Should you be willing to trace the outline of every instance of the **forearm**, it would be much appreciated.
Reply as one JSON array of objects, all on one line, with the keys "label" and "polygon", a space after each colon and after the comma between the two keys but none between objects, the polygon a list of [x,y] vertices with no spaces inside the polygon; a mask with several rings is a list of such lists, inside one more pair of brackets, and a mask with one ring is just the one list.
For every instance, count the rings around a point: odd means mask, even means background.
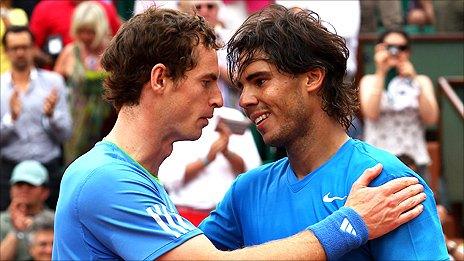
[{"label": "forearm", "polygon": [[15,255],[18,242],[18,240],[16,236],[13,232],[9,232],[1,242],[0,245],[0,260],[14,260]]},{"label": "forearm", "polygon": [[185,172],[183,180],[183,184],[185,185],[189,183],[194,180],[207,165],[206,166],[206,162],[200,159],[187,165],[185,169]]},{"label": "forearm", "polygon": [[326,259],[326,255],[322,246],[314,235],[309,231],[304,231],[300,233],[288,238],[280,240],[272,241],[262,245],[250,247],[230,252],[219,252],[217,257],[211,259],[230,260],[275,260],[273,259],[282,260],[296,260],[294,259],[303,260],[322,260]]},{"label": "forearm", "polygon": [[425,124],[430,125],[436,124],[438,120],[438,108],[437,104],[433,101],[432,101],[423,96],[425,95],[420,95],[419,98],[419,113],[422,120]]},{"label": "forearm", "polygon": [[433,85],[431,81],[428,77],[422,76],[417,76],[415,80],[419,86],[420,90],[421,90],[418,98],[419,104],[419,113],[422,120],[424,124],[431,125],[436,124],[438,120],[439,115],[439,111],[437,102],[434,94]]},{"label": "forearm", "polygon": [[363,115],[368,118],[373,120],[377,120],[380,114],[380,105],[383,92],[384,88],[385,75],[381,73],[377,73],[371,77],[373,77],[369,83],[364,83],[362,88],[364,93],[361,93],[361,107]]},{"label": "forearm", "polygon": [[237,154],[231,151],[227,150],[227,151],[223,153],[223,154],[226,159],[230,164],[233,171],[235,175],[237,175],[244,172],[245,170],[245,164],[242,158]]},{"label": "forearm", "polygon": [[217,250],[214,246],[204,235],[200,235],[189,240],[180,246],[170,251],[159,258],[159,260],[275,260],[273,259],[284,260],[296,259],[303,260],[325,260],[326,256],[323,248],[315,236],[309,231],[304,231],[291,237],[266,243],[262,245],[249,247],[232,251],[223,251]]}]

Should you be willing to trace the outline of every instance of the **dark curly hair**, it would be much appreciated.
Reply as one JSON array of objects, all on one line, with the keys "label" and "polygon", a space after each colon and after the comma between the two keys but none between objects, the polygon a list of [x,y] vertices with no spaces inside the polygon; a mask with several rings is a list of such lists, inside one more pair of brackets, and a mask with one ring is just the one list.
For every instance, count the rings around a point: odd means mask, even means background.
[{"label": "dark curly hair", "polygon": [[271,5],[261,11],[250,16],[241,26],[228,43],[228,54],[229,76],[236,85],[245,68],[259,57],[264,54],[266,61],[276,66],[279,72],[296,76],[315,68],[322,68],[326,73],[322,88],[318,93],[322,99],[322,109],[331,117],[335,119],[346,129],[350,126],[352,118],[358,109],[359,105],[357,88],[344,81],[347,60],[349,53],[344,39],[336,34],[330,32],[323,25],[318,15],[312,11],[299,9],[288,9],[279,5]]},{"label": "dark curly hair", "polygon": [[111,103],[118,110],[124,105],[134,105],[138,104],[143,85],[150,80],[151,69],[158,63],[164,64],[168,70],[168,76],[176,82],[184,76],[186,72],[194,68],[197,64],[198,59],[195,47],[201,44],[207,48],[211,48],[216,50],[220,48],[220,44],[216,42],[216,37],[214,31],[201,16],[188,14],[168,9],[158,9],[153,7],[133,17],[122,26],[105,51],[102,58],[102,66],[109,74],[104,83],[104,98]]}]

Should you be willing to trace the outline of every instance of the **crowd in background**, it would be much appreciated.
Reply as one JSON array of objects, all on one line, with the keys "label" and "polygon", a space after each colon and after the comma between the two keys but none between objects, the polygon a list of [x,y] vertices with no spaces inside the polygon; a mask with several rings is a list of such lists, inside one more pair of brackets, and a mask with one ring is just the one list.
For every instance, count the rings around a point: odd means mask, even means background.
[{"label": "crowd in background", "polygon": [[[301,8],[313,10],[327,23],[327,27],[343,37],[350,52],[346,75],[346,82],[356,82],[358,41],[361,33],[374,33],[380,36],[374,52],[376,72],[360,79],[360,95],[361,109],[354,121],[349,134],[393,153],[425,179],[431,179],[428,170],[431,160],[426,149],[425,128],[437,124],[439,112],[432,81],[425,75],[419,74],[410,60],[410,34],[464,33],[464,1],[447,0],[337,1],[280,1],[276,0],[244,1],[234,0],[212,1],[161,1],[145,0],[123,1],[35,0],[23,1],[1,0],[0,38],[1,104],[0,207],[1,237],[0,260],[43,260],[51,258],[51,245],[53,241],[53,214],[58,198],[60,180],[67,165],[90,149],[107,134],[115,119],[116,111],[101,98],[103,80],[106,75],[100,64],[100,57],[108,43],[127,19],[153,5],[199,13],[213,27],[220,41],[225,43],[247,16],[274,2],[295,9]],[[218,60],[221,73],[218,83],[223,96],[225,108],[216,110],[214,117],[198,141],[176,143],[173,153],[160,168],[159,178],[166,186],[180,212],[197,225],[215,207],[237,175],[257,166],[285,156],[285,150],[265,146],[255,127],[251,125],[243,132],[224,122],[248,124],[238,104],[240,94],[233,87],[227,73],[226,48],[218,50]],[[458,259],[463,257],[462,249],[450,242],[449,249]],[[443,220],[447,218],[446,207],[440,209]],[[446,206],[444,196],[439,202]]]}]

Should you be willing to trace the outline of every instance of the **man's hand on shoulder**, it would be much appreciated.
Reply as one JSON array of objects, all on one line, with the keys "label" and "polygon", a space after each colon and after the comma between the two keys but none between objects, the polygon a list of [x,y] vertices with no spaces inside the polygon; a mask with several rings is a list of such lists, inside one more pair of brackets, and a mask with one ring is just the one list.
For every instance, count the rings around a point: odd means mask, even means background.
[{"label": "man's hand on shoulder", "polygon": [[426,195],[423,192],[423,187],[415,177],[403,177],[392,180],[378,187],[368,187],[369,183],[377,177],[382,172],[382,164],[377,165],[364,171],[364,172],[353,185],[345,205],[354,209],[363,219],[368,229],[370,240],[381,236],[393,230],[416,217],[422,212],[423,207],[420,203],[426,199]]}]

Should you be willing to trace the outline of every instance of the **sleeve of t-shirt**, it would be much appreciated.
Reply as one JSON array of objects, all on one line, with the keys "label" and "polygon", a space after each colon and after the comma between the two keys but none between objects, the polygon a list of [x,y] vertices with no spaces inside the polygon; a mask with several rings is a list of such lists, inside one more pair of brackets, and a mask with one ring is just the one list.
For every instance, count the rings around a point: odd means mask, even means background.
[{"label": "sleeve of t-shirt", "polygon": [[199,226],[205,235],[215,246],[217,248],[221,250],[233,250],[241,248],[244,246],[241,228],[239,220],[235,215],[234,204],[234,192],[237,180],[236,180],[226,193],[222,201],[218,204],[216,208]]},{"label": "sleeve of t-shirt", "polygon": [[89,233],[108,249],[125,260],[153,260],[183,243],[202,232],[188,221],[180,216],[175,208],[168,201],[167,196],[160,186],[155,186],[152,180],[148,180],[123,167],[117,166],[103,167],[96,170],[92,177],[87,180],[78,198],[79,216],[85,231]]},{"label": "sleeve of t-shirt", "polygon": [[443,231],[439,220],[433,193],[423,179],[404,166],[396,166],[392,168],[386,168],[378,179],[375,180],[371,186],[378,186],[388,181],[401,176],[415,176],[419,178],[420,182],[424,187],[427,198],[423,203],[424,210],[418,217],[387,234],[374,240],[369,241],[368,244],[372,254],[376,259],[383,260],[447,260],[449,259],[446,247]]}]

